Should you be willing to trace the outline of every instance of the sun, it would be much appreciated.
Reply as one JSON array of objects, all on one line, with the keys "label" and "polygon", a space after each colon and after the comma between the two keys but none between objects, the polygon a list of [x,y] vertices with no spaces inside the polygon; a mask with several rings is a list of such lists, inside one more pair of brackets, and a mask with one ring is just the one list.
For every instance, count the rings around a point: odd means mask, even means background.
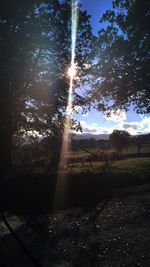
[{"label": "sun", "polygon": [[72,65],[72,66],[68,68],[67,74],[69,77],[70,78],[74,78],[76,76],[77,72],[75,65]]}]

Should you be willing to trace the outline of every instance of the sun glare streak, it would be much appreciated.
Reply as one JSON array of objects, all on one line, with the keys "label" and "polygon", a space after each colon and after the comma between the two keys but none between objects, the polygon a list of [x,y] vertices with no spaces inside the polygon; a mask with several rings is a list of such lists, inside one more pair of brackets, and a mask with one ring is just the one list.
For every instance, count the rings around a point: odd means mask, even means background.
[{"label": "sun glare streak", "polygon": [[68,70],[67,75],[68,73],[69,78],[77,76],[76,75],[77,71],[76,70],[76,66],[74,65],[75,66],[71,66]]},{"label": "sun glare streak", "polygon": [[73,84],[74,78],[76,74],[75,61],[75,57],[76,37],[77,32],[78,12],[78,0],[72,0],[71,5],[71,62],[70,67],[68,70],[68,75],[70,79],[69,89],[67,106],[66,109],[66,118],[64,126],[63,140],[60,159],[58,175],[57,180],[55,197],[54,204],[54,208],[56,209],[60,209],[65,207],[66,184],[66,179],[65,166],[66,168],[68,162],[67,159],[67,155],[69,150],[70,142],[70,131],[71,123],[73,92]]}]

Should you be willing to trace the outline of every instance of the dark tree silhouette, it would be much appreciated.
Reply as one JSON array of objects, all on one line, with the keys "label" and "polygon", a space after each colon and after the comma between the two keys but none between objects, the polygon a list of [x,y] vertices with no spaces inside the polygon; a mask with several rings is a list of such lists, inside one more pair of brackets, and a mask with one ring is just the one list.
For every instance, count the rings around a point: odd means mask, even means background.
[{"label": "dark tree silhouette", "polygon": [[114,130],[110,135],[109,140],[112,146],[116,149],[118,153],[122,152],[123,150],[128,148],[129,144],[129,139],[130,135],[127,131],[121,130]]},{"label": "dark tree silhouette", "polygon": [[137,148],[137,153],[141,153],[142,148],[146,145],[147,145],[148,147],[150,138],[148,137],[150,137],[149,134],[145,135],[147,134],[143,135],[145,134],[141,135],[135,136],[133,141],[135,144]]},{"label": "dark tree silhouette", "polygon": [[132,103],[138,113],[150,113],[150,29],[149,25],[150,17],[150,0],[143,1],[141,0],[114,0],[112,10],[108,10],[101,19],[101,21],[106,23],[107,27],[100,29],[97,44],[97,57],[93,69],[94,85],[92,89],[91,96],[92,101],[94,100],[99,110],[105,111],[115,110],[119,108],[127,109]]},{"label": "dark tree silhouette", "polygon": [[[66,72],[70,64],[71,58],[71,8],[68,0],[60,3],[58,0],[44,1],[29,0],[17,1],[6,0],[1,2],[0,15],[0,32],[1,36],[0,41],[0,104],[0,169],[7,169],[11,168],[11,155],[12,145],[18,137],[25,136],[25,132],[32,137],[35,132],[55,137],[56,144],[61,135],[65,116],[64,112],[67,104],[69,81]],[[79,8],[79,19],[77,36],[76,59],[78,66],[78,77],[75,86],[79,85],[86,73],[86,68],[85,63],[90,64],[92,44],[92,38],[91,27],[89,21],[89,16]],[[74,101],[78,103],[82,104],[82,99],[76,91]]]}]

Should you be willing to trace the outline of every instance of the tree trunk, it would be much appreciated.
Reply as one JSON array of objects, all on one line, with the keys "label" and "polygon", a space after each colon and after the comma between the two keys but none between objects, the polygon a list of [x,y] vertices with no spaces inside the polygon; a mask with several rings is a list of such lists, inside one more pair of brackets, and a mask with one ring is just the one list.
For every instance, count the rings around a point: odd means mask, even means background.
[{"label": "tree trunk", "polygon": [[1,173],[4,172],[10,171],[12,167],[11,153],[12,145],[12,122],[11,109],[11,105],[9,105],[9,102],[5,102],[5,105],[1,105],[0,110],[0,171]]},{"label": "tree trunk", "polygon": [[11,151],[11,139],[9,135],[10,134],[6,132],[6,135],[5,136],[1,136],[0,134],[0,172],[5,172],[11,170],[12,168]]}]

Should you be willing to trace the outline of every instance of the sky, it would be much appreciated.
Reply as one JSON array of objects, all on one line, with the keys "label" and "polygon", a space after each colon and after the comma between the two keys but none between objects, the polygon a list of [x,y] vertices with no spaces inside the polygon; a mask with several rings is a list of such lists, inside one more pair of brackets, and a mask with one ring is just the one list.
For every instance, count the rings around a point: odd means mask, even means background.
[{"label": "sky", "polygon": [[[121,111],[119,109],[115,115],[112,112],[112,116],[108,118],[106,115],[93,109],[86,114],[82,114],[82,107],[77,107],[78,114],[75,114],[74,117],[76,119],[81,123],[83,129],[83,133],[98,134],[109,134],[115,129],[128,131],[131,135],[141,134],[145,134],[150,133],[150,115],[143,116],[135,113],[133,105],[131,106],[129,112]],[[99,19],[106,10],[112,8],[112,0],[78,0],[82,5],[82,9],[87,11],[90,16],[91,14],[91,23],[94,35],[96,35],[101,26],[99,23]]]}]

